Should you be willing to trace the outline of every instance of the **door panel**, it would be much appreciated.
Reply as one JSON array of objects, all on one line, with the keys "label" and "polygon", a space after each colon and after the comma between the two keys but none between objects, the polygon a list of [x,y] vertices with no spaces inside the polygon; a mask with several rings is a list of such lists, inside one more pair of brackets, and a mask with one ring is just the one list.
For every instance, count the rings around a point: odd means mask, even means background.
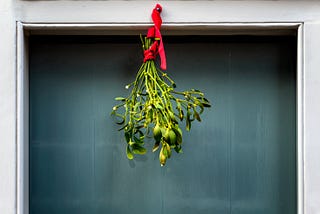
[{"label": "door panel", "polygon": [[165,167],[160,167],[157,154],[151,153],[152,141],[147,145],[149,152],[146,156],[138,156],[132,161],[127,160],[125,153],[125,141],[109,114],[115,104],[114,97],[124,96],[129,92],[123,87],[132,81],[143,59],[138,37],[102,37],[32,36],[30,40],[30,214],[109,213],[115,214],[136,213],[170,213],[199,214],[203,213],[236,214],[283,214],[296,212],[296,60],[296,37],[202,36],[177,36],[164,38],[168,64],[168,73],[176,82],[179,90],[194,88],[206,91],[206,96],[212,103],[212,108],[204,112],[201,123],[194,123],[190,133],[184,131],[183,154],[174,154]]}]

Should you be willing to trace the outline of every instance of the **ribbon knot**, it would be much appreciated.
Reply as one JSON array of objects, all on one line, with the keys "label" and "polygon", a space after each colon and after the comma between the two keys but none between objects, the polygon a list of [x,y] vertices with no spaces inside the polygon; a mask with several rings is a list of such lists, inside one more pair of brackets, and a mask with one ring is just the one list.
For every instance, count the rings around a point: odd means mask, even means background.
[{"label": "ribbon knot", "polygon": [[145,62],[149,60],[154,60],[156,56],[157,52],[158,44],[156,40],[151,46],[150,48],[144,51],[144,62]]},{"label": "ribbon knot", "polygon": [[161,5],[157,4],[155,8],[154,8],[151,16],[154,24],[154,27],[149,28],[147,35],[147,38],[158,38],[148,50],[144,51],[144,62],[150,59],[155,59],[156,54],[158,53],[160,57],[161,62],[160,66],[162,70],[166,70],[166,59],[164,47],[160,30],[162,22],[162,20],[160,14],[162,12],[162,8]]}]

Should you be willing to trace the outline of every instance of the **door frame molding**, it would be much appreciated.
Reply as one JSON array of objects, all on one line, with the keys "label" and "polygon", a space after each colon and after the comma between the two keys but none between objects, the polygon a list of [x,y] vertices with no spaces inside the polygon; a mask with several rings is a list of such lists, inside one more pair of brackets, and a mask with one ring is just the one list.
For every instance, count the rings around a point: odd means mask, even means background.
[{"label": "door frame molding", "polygon": [[[29,88],[28,53],[28,35],[94,35],[98,34],[109,35],[121,34],[126,35],[133,34],[138,35],[137,32],[144,32],[150,26],[150,23],[115,23],[104,24],[98,23],[32,23],[16,22],[17,31],[16,38],[16,52],[17,56],[16,61],[16,101],[16,105],[17,155],[17,214],[29,214],[29,153],[29,96],[28,92]],[[304,22],[272,23],[259,22],[261,23],[165,23],[163,24],[164,34],[170,34],[171,30],[173,35],[184,35],[188,34],[199,35],[239,35],[243,34],[250,35],[265,35],[269,36],[296,33],[297,37],[297,68],[296,75],[297,79],[296,86],[296,98],[297,138],[296,154],[297,166],[297,214],[306,214],[305,209],[305,153],[304,149],[305,141],[305,82],[304,51]]]}]

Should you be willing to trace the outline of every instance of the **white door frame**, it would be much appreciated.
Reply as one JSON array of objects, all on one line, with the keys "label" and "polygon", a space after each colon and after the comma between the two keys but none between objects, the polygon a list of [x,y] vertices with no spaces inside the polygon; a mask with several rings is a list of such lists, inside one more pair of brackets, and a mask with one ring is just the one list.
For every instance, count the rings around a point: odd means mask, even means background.
[{"label": "white door frame", "polygon": [[[18,50],[17,55],[17,111],[17,128],[18,132],[17,139],[17,150],[18,154],[17,159],[18,169],[17,173],[18,181],[17,185],[18,201],[17,203],[19,214],[28,214],[29,197],[28,199],[29,176],[28,163],[29,158],[28,153],[29,138],[28,97],[28,55],[27,40],[29,34],[43,34],[48,35],[69,34],[90,34],[90,32],[107,35],[122,34],[131,34],[137,30],[130,30],[130,28],[135,28],[140,29],[142,33],[145,33],[147,28],[151,24],[128,24],[124,23],[110,24],[59,24],[53,23],[49,24],[29,23],[25,23],[17,22],[17,46]],[[303,50],[302,43],[303,23],[188,23],[176,23],[174,24],[164,24],[163,27],[169,34],[171,29],[177,34],[184,35],[188,34],[199,35],[207,34],[216,35],[244,34],[249,35],[276,35],[287,34],[294,30],[297,34],[297,60],[297,153],[297,188],[298,214],[303,214],[304,182],[303,164],[304,160],[303,153],[304,136],[303,123],[303,102],[304,98],[303,94],[304,88],[303,78],[304,74],[302,63]]]},{"label": "white door frame", "polygon": [[[59,34],[63,33],[76,34],[118,34],[145,33],[144,29],[151,24],[149,15],[156,2],[149,1],[38,1],[4,0],[0,2],[0,11],[3,15],[0,21],[0,29],[5,29],[0,40],[0,61],[1,65],[0,80],[0,95],[1,99],[0,112],[0,134],[1,138],[0,147],[0,213],[28,214],[28,89],[28,46],[27,38],[29,34],[37,33],[44,34]],[[164,32],[176,34],[187,34],[191,32],[197,32],[201,34],[261,34],[265,35],[282,34],[293,29],[297,32],[298,41],[297,60],[297,148],[298,214],[320,214],[320,133],[319,129],[320,107],[320,59],[320,2],[298,1],[249,1],[160,1],[163,7]]]}]

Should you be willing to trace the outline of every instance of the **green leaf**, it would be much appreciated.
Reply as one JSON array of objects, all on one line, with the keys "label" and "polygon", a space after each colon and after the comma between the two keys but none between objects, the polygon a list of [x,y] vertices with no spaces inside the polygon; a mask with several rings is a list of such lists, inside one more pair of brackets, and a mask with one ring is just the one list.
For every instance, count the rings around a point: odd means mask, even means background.
[{"label": "green leaf", "polygon": [[201,92],[201,91],[196,89],[191,89],[191,91],[196,92],[202,93]]},{"label": "green leaf", "polygon": [[115,114],[116,119],[116,121],[117,119],[116,124],[121,125],[123,125],[125,122],[125,117],[123,115],[119,114]]},{"label": "green leaf", "polygon": [[204,97],[202,98],[205,102],[210,103],[209,100]]},{"label": "green leaf", "polygon": [[198,106],[200,107],[200,111],[199,114],[202,114],[204,110],[204,107],[202,103],[199,103]]},{"label": "green leaf", "polygon": [[126,120],[121,120],[123,121],[116,122],[116,124],[121,125],[123,125],[125,121]]},{"label": "green leaf", "polygon": [[120,131],[126,128],[127,127],[127,123],[126,125],[122,127],[119,129],[117,130]]},{"label": "green leaf", "polygon": [[146,149],[138,144],[134,144],[133,146],[132,144],[132,150],[134,154],[138,154],[142,155],[146,153],[148,151]]},{"label": "green leaf", "polygon": [[191,117],[190,119],[191,114],[189,109],[189,107],[187,111],[186,124],[186,130],[189,131],[190,131],[191,127]]},{"label": "green leaf", "polygon": [[134,158],[134,157],[129,147],[129,144],[126,149],[127,158],[131,160]]},{"label": "green leaf", "polygon": [[127,100],[123,97],[116,97],[115,100],[120,101],[124,101]]},{"label": "green leaf", "polygon": [[182,121],[184,117],[184,113],[183,110],[180,109],[179,114],[180,121]]},{"label": "green leaf", "polygon": [[173,149],[175,149],[176,153],[183,153],[182,150],[181,146],[177,146]]},{"label": "green leaf", "polygon": [[140,139],[142,138],[138,138],[135,136],[133,136],[134,142],[140,145],[143,145],[144,144],[143,140]]},{"label": "green leaf", "polygon": [[168,157],[168,152],[166,148],[165,149],[165,145],[166,144],[162,145],[162,153],[167,159]]},{"label": "green leaf", "polygon": [[186,130],[189,131],[190,131],[191,127],[191,123],[190,118],[187,118],[186,121]]},{"label": "green leaf", "polygon": [[130,132],[125,132],[125,139],[127,143],[129,143],[131,138],[132,133]]},{"label": "green leaf", "polygon": [[211,107],[211,105],[207,103],[202,103],[204,107],[208,107],[207,108]]},{"label": "green leaf", "polygon": [[163,147],[163,145],[159,153],[159,157],[160,165],[163,166],[165,165],[167,157],[164,153],[165,153],[165,149]]},{"label": "green leaf", "polygon": [[182,144],[182,132],[180,128],[178,127],[174,127],[173,129],[176,135],[176,141],[178,144]]},{"label": "green leaf", "polygon": [[194,112],[194,118],[196,118],[200,123],[201,121],[201,119],[199,114],[195,111]]},{"label": "green leaf", "polygon": [[169,114],[170,118],[173,123],[178,123],[178,122],[175,117],[174,113],[170,111]]},{"label": "green leaf", "polygon": [[169,144],[166,143],[165,149],[167,150],[167,157],[170,158],[171,156],[171,146],[170,148]]},{"label": "green leaf", "polygon": [[208,100],[204,97],[202,97],[202,105],[205,107],[211,107],[209,100]]},{"label": "green leaf", "polygon": [[155,142],[154,146],[153,147],[152,152],[154,152],[158,150],[159,148],[160,142]]}]

